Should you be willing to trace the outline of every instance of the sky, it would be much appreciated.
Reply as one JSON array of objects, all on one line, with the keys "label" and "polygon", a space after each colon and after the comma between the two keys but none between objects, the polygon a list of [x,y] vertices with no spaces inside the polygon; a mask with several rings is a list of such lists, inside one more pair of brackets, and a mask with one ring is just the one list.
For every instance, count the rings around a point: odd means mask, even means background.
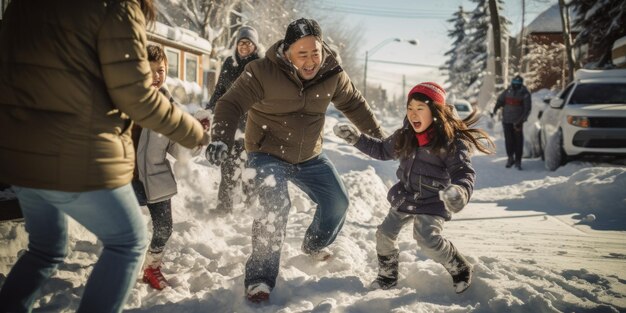
[{"label": "sky", "polygon": [[[474,265],[473,284],[464,294],[455,295],[450,276],[441,265],[432,261],[422,253],[413,239],[410,226],[404,228],[398,238],[400,253],[399,279],[397,287],[387,290],[369,290],[368,285],[376,277],[375,231],[389,209],[385,194],[395,181],[396,161],[376,161],[357,151],[332,133],[333,125],[347,120],[332,108],[327,115],[324,131],[324,151],[336,166],[349,194],[350,205],[344,227],[330,248],[334,255],[328,262],[317,262],[302,254],[300,248],[304,232],[311,222],[315,208],[314,204],[303,192],[291,185],[290,190],[292,205],[277,284],[267,304],[249,304],[244,298],[243,283],[244,264],[251,251],[251,219],[258,211],[255,206],[236,206],[232,215],[216,216],[213,212],[218,192],[219,168],[211,165],[202,157],[173,163],[180,192],[172,199],[174,230],[165,250],[163,273],[173,286],[162,291],[152,290],[138,279],[130,295],[125,312],[178,313],[228,312],[295,313],[409,313],[489,313],[626,312],[626,193],[626,166],[619,164],[585,161],[572,161],[553,172],[548,172],[540,158],[523,159],[523,171],[503,168],[506,161],[501,125],[485,119],[480,124],[496,141],[497,155],[473,155],[472,163],[477,173],[475,189],[469,205],[444,225],[444,234]],[[69,256],[43,288],[34,312],[75,312],[86,281],[102,247],[95,237],[75,222],[71,222]],[[0,286],[20,251],[27,245],[27,235],[21,222],[0,222]],[[377,112],[385,129],[390,132],[401,126],[402,116]],[[151,226],[148,210],[143,206],[142,211],[149,230]],[[541,98],[536,95],[533,103],[540,103]]]},{"label": "sky", "polygon": [[[441,0],[435,1],[389,0],[383,2],[376,0],[323,0],[315,3],[323,13],[340,15],[349,23],[364,28],[364,41],[359,51],[364,64],[365,52],[388,38],[415,39],[419,40],[419,45],[415,46],[404,42],[390,42],[370,55],[368,65],[368,85],[372,82],[380,83],[385,88],[389,90],[388,95],[400,94],[404,95],[413,85],[423,81],[434,81],[442,84],[445,79],[437,68],[446,62],[444,53],[450,49],[452,40],[446,35],[453,25],[447,22],[462,4],[464,10],[469,11],[475,9],[475,3],[467,0]],[[505,0],[504,15],[512,22],[511,34],[519,33],[522,20],[521,0]],[[552,5],[557,3],[557,0],[526,0],[526,16],[524,24],[528,25],[536,16]],[[378,60],[416,64],[427,66],[400,65],[372,62]],[[402,75],[406,75],[406,85],[403,93]]]}]

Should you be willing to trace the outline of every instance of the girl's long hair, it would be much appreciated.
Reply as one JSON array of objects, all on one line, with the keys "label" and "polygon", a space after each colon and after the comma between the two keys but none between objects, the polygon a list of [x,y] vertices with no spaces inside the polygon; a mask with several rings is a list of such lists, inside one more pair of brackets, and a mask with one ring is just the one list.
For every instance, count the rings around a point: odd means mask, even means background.
[{"label": "girl's long hair", "polygon": [[[432,151],[438,155],[442,155],[446,153],[454,153],[456,147],[451,144],[455,138],[459,138],[467,144],[471,152],[474,150],[478,150],[486,154],[493,154],[495,151],[495,145],[486,132],[480,129],[470,128],[478,122],[479,118],[477,111],[473,111],[468,117],[462,120],[455,116],[453,107],[449,105],[435,103],[428,97],[420,93],[415,93],[407,100],[407,107],[411,100],[418,100],[426,103],[432,112],[433,120],[434,136],[431,140]],[[416,133],[411,125],[407,122],[405,117],[405,122],[402,128],[396,131],[399,135],[394,148],[396,155],[400,157],[407,157],[413,153],[418,146],[417,142]]]}]

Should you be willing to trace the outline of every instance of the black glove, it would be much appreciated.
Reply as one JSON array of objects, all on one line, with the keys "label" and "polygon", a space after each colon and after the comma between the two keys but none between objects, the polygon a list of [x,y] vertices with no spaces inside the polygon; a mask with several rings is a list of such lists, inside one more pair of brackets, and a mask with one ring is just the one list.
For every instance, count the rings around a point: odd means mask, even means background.
[{"label": "black glove", "polygon": [[227,158],[228,148],[226,144],[220,141],[212,142],[208,145],[206,151],[206,158],[210,163],[219,166]]}]

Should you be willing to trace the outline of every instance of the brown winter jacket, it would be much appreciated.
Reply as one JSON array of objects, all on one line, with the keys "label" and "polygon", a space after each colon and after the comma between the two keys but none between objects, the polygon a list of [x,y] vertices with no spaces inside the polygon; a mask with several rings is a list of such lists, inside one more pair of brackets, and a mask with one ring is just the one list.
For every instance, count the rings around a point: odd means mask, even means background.
[{"label": "brown winter jacket", "polygon": [[361,93],[354,87],[348,76],[342,69],[336,57],[328,47],[324,45],[324,60],[318,74],[312,80],[302,83],[295,70],[284,58],[279,48],[282,44],[282,40],[272,46],[268,51],[265,58],[251,62],[225,95],[218,100],[215,111],[212,134],[213,141],[221,141],[232,147],[233,139],[239,117],[248,111],[245,135],[245,144],[247,152],[262,152],[267,153],[293,164],[304,162],[320,154],[322,150],[323,133],[326,111],[331,102],[353,122],[360,130],[377,138],[382,138],[383,134],[379,124]]},{"label": "brown winter jacket", "polygon": [[135,157],[130,135],[131,118],[143,127],[155,130],[188,147],[198,146],[203,134],[202,127],[193,117],[169,103],[167,98],[151,87],[151,73],[146,50],[145,20],[137,0],[117,1],[75,0],[53,1],[20,0],[11,2],[7,9],[0,34],[0,181],[26,187],[75,192],[118,187],[131,182]]}]

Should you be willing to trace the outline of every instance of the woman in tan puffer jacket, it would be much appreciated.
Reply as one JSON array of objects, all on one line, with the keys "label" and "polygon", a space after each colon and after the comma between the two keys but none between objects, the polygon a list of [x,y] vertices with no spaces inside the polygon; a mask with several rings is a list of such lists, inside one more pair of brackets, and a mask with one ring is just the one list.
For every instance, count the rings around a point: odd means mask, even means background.
[{"label": "woman in tan puffer jacket", "polygon": [[153,20],[155,12],[151,0],[81,0],[49,1],[22,0],[11,2],[7,8],[0,33],[0,151],[0,180],[12,185],[22,208],[29,237],[28,250],[13,267],[0,291],[0,311],[30,311],[39,288],[66,256],[68,215],[95,234],[104,248],[86,284],[78,312],[121,312],[133,283],[147,244],[145,223],[131,186],[135,156],[130,135],[131,119],[145,128],[152,129],[189,148],[208,141],[208,137],[195,119],[169,103],[167,98],[151,87],[150,67],[146,57],[145,16]]}]

